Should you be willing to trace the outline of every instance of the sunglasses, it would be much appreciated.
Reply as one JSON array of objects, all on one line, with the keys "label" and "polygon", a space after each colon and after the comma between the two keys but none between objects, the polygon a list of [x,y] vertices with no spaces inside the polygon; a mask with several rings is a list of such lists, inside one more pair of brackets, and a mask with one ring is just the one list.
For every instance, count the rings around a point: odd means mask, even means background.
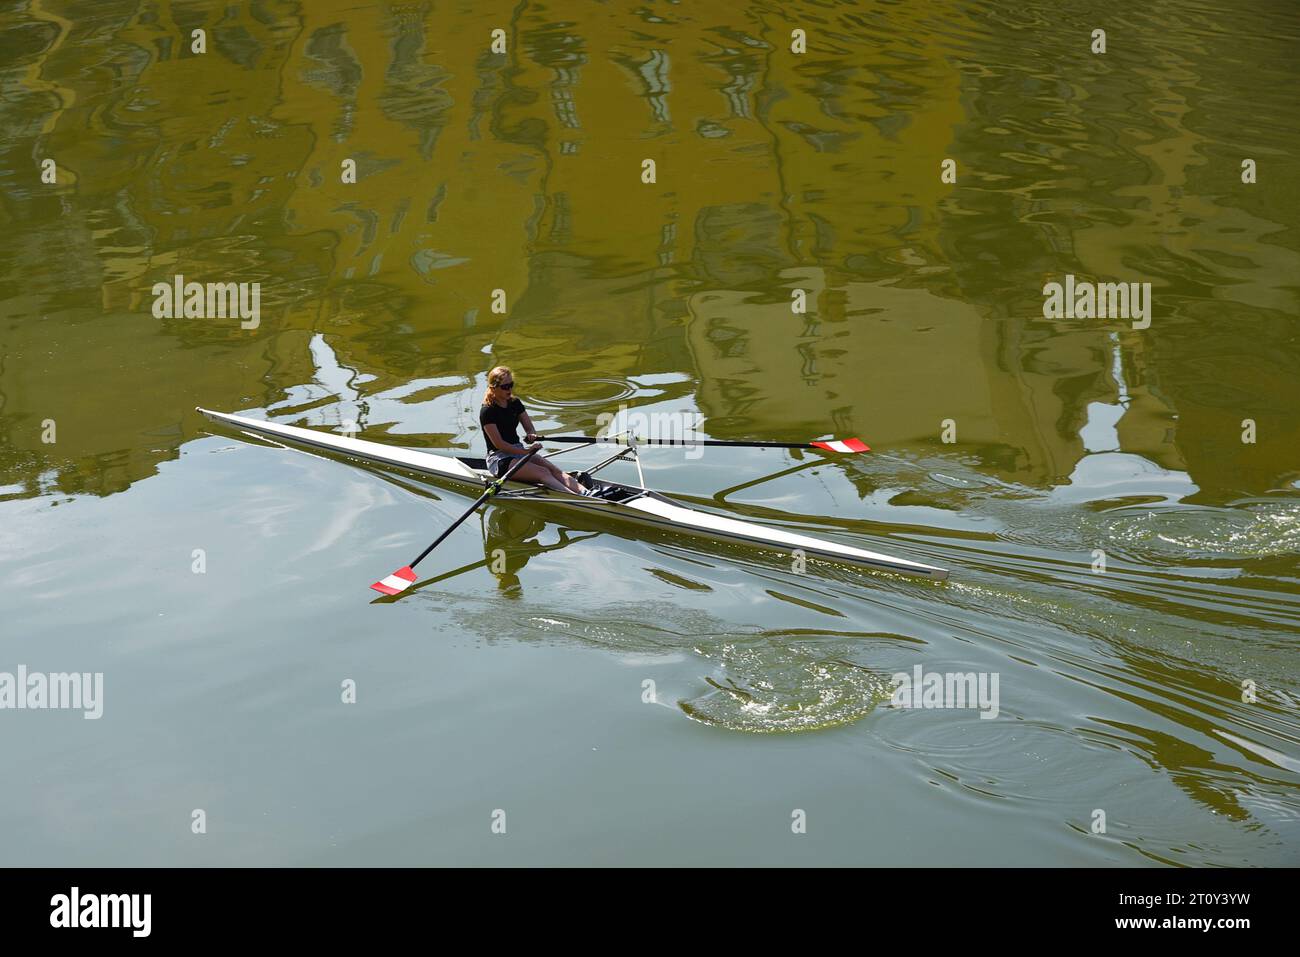
[{"label": "sunglasses", "polygon": [[511,391],[514,385],[513,380],[509,382],[499,382],[496,387],[507,391]]}]

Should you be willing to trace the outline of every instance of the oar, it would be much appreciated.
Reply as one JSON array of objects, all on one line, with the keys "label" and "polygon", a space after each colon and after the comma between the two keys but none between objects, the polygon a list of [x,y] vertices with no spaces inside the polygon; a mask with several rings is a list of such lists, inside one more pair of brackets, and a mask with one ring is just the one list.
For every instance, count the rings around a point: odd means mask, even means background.
[{"label": "oar", "polygon": [[395,595],[403,591],[416,581],[417,577],[413,569],[459,526],[466,519],[488,499],[499,492],[504,485],[539,449],[534,448],[522,457],[500,478],[490,483],[484,493],[429,546],[412,561],[385,578],[371,585],[371,588],[386,595]]},{"label": "oar", "polygon": [[[840,453],[858,453],[870,451],[870,447],[858,438],[840,439],[831,439],[806,443],[763,441],[690,440],[684,439],[638,439],[636,445],[706,446],[765,448],[818,449]],[[590,436],[538,436],[540,440],[559,443],[606,443],[620,445],[631,445],[630,440],[613,437]]]}]

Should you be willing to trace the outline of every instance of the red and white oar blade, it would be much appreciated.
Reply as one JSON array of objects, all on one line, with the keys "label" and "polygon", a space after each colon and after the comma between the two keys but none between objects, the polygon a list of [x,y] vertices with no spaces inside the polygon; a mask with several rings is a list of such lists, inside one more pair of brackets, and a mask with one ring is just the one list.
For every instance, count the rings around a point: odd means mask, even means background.
[{"label": "red and white oar blade", "polygon": [[870,451],[870,447],[858,438],[836,439],[812,442],[811,445],[828,451],[842,453],[858,453]]},{"label": "red and white oar blade", "polygon": [[369,587],[386,595],[397,595],[414,583],[417,578],[415,571],[409,566],[405,566]]}]

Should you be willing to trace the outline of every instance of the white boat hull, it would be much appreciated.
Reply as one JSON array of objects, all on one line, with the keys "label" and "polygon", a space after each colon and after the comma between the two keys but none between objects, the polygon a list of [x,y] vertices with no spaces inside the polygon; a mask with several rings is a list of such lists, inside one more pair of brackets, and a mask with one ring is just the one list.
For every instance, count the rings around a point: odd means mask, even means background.
[{"label": "white boat hull", "polygon": [[[573,495],[523,483],[508,482],[503,496],[536,500],[709,538],[746,542],[790,555],[800,550],[804,555],[941,581],[949,576],[945,569],[684,506],[658,493],[616,483],[600,483],[627,491],[626,500],[617,501]],[[198,408],[210,420],[262,437],[341,454],[366,463],[386,465],[441,480],[448,480],[481,491],[492,477],[473,460],[467,460]]]}]

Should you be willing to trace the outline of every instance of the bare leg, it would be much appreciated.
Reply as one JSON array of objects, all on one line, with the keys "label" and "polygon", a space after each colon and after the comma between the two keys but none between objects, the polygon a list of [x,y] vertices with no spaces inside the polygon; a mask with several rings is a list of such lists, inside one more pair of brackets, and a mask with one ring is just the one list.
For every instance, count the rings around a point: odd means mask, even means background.
[{"label": "bare leg", "polygon": [[[530,461],[530,465],[540,459],[540,464],[550,471],[553,478],[560,482],[565,490],[581,495],[583,491],[577,480],[545,458],[538,455]],[[556,486],[547,486],[553,488]]]},{"label": "bare leg", "polygon": [[552,469],[548,469],[543,465],[531,460],[514,473],[513,480],[538,484],[559,491],[578,491],[569,487],[552,473]]}]

